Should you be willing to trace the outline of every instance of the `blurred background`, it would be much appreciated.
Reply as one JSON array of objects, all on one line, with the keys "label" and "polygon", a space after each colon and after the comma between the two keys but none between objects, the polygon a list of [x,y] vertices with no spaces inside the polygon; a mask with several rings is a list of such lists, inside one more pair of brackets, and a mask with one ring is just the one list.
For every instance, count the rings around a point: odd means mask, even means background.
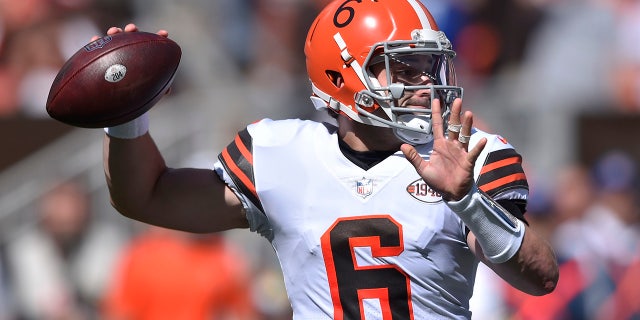
[{"label": "blurred background", "polygon": [[[62,64],[94,35],[103,34],[109,26],[123,26],[133,20],[143,31],[166,29],[184,51],[172,92],[151,111],[151,131],[170,166],[211,167],[219,152],[245,125],[262,118],[318,118],[308,98],[310,90],[305,72],[303,46],[307,28],[326,0],[0,0],[0,275],[0,319],[159,319],[159,314],[168,319],[286,319],[291,317],[278,265],[268,241],[243,230],[208,236],[197,236],[142,225],[122,217],[110,206],[102,168],[102,130],[75,129],[51,120],[44,109],[50,85]],[[631,0],[422,0],[454,44],[459,84],[465,88],[465,107],[475,112],[478,128],[503,135],[523,156],[531,190],[528,220],[555,247],[562,275],[556,292],[543,298],[521,295],[480,267],[472,307],[476,319],[640,319],[640,197],[639,193],[640,129],[640,1]]]}]

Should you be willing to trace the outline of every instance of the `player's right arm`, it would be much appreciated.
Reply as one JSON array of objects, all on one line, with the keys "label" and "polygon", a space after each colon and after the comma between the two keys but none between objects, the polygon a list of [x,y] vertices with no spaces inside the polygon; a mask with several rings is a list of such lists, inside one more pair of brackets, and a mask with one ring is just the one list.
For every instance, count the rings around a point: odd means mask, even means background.
[{"label": "player's right arm", "polygon": [[[201,233],[221,231],[236,228],[247,228],[248,224],[241,202],[213,170],[188,168],[176,169],[167,167],[164,160],[155,143],[145,128],[131,130],[141,118],[139,118],[127,124],[124,136],[130,135],[132,131],[141,131],[132,137],[118,138],[107,134],[104,141],[104,168],[112,204],[116,210],[125,216],[148,224],[191,232]],[[135,24],[129,24],[123,29],[112,26],[106,33],[111,35],[121,32],[135,32],[139,30]],[[158,34],[167,37],[169,32],[161,29]]]},{"label": "player's right arm", "polygon": [[116,210],[125,216],[148,224],[191,232],[201,233],[222,231],[234,228],[244,228],[248,227],[242,204],[235,195],[218,176],[213,170],[188,168],[175,169],[167,167],[162,156],[150,135],[147,133],[137,138],[131,139],[121,139],[105,135],[104,144],[104,168],[112,204]]}]

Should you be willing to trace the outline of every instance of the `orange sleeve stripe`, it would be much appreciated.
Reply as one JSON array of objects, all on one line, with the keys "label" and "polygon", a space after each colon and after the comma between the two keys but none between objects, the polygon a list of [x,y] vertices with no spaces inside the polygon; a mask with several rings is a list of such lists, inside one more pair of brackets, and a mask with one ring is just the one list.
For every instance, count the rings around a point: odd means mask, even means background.
[{"label": "orange sleeve stripe", "polygon": [[249,190],[253,195],[257,197],[257,193],[254,185],[252,181],[245,174],[235,163],[231,158],[227,148],[222,150],[222,156],[225,162],[229,168],[236,176]]},{"label": "orange sleeve stripe", "polygon": [[240,135],[236,135],[235,140],[236,146],[240,152],[251,165],[253,165],[253,160],[252,153],[248,150],[246,146],[243,142],[240,137]]},{"label": "orange sleeve stripe", "polygon": [[481,190],[486,192],[489,190],[495,189],[500,187],[500,186],[508,184],[508,183],[520,180],[526,180],[526,175],[523,173],[517,173],[515,174],[509,175],[504,177],[482,185],[480,187]]},{"label": "orange sleeve stripe", "polygon": [[516,164],[521,162],[519,157],[513,157],[509,158],[494,162],[486,165],[482,167],[480,174],[482,174],[493,170],[498,168],[507,166],[512,164]]}]

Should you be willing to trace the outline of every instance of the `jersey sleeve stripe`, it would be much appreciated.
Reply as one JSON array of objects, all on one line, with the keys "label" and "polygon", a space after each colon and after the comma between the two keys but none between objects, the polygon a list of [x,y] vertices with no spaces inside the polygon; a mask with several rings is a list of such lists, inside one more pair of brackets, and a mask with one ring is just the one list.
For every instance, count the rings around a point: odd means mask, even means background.
[{"label": "jersey sleeve stripe", "polygon": [[516,173],[497,179],[493,180],[490,182],[482,184],[479,184],[479,188],[486,193],[491,196],[496,194],[501,191],[511,188],[517,187],[528,188],[528,184],[526,181],[526,177],[524,173]]},{"label": "jersey sleeve stripe", "polygon": [[493,196],[508,189],[519,188],[528,189],[528,183],[522,165],[522,157],[512,148],[493,151],[488,155],[484,164],[480,171],[477,183],[480,189],[490,196]]},{"label": "jersey sleeve stripe", "polygon": [[484,166],[490,165],[497,162],[508,159],[512,158],[516,158],[518,163],[521,163],[522,158],[520,154],[519,154],[512,148],[506,148],[508,149],[503,149],[490,152],[488,155],[484,164]]},{"label": "jersey sleeve stripe", "polygon": [[521,158],[519,157],[511,157],[509,158],[493,162],[482,167],[480,174],[483,174],[496,169],[510,165],[515,164],[520,164],[521,162]]},{"label": "jersey sleeve stripe", "polygon": [[236,147],[249,163],[253,167],[253,156],[251,151],[249,151],[252,145],[251,142],[251,137],[246,129],[241,131],[236,135],[235,140]]},{"label": "jersey sleeve stripe", "polygon": [[247,190],[253,195],[257,198],[257,194],[254,183],[237,164],[233,160],[229,152],[228,148],[225,148],[221,154],[222,158],[222,162],[230,171],[232,177],[234,177],[234,181],[238,182],[237,179],[241,182],[239,186],[243,189]]},{"label": "jersey sleeve stripe", "polygon": [[257,194],[253,172],[252,138],[246,129],[237,134],[233,142],[228,145],[219,155],[219,159],[221,163],[225,168],[239,190],[258,208],[262,211],[262,206]]}]

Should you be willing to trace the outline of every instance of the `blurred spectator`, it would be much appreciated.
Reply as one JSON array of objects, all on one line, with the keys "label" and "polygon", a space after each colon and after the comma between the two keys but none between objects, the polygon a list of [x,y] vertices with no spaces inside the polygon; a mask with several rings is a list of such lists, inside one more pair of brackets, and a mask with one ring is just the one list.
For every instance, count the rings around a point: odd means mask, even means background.
[{"label": "blurred spectator", "polygon": [[319,10],[318,3],[302,0],[259,0],[254,3],[255,17],[252,33],[255,40],[253,44],[254,58],[247,71],[247,83],[250,87],[248,94],[248,102],[252,107],[251,116],[257,118],[267,117],[274,118],[299,117],[305,118],[313,114],[313,108],[309,104],[308,98],[311,92],[306,71],[306,67],[302,52],[307,31]]},{"label": "blurred spectator", "polygon": [[102,33],[96,24],[101,15],[98,5],[99,0],[0,0],[0,117],[18,116],[39,117],[46,116],[45,106],[51,83],[64,62],[87,42],[93,35]]},{"label": "blurred spectator", "polygon": [[120,249],[124,236],[115,227],[95,219],[91,212],[88,194],[81,183],[68,181],[54,186],[40,201],[38,208],[38,222],[29,229],[22,232],[14,239],[10,239],[7,245],[7,260],[15,294],[17,311],[21,319],[87,319],[94,318],[97,305],[107,282],[109,273]]},{"label": "blurred spectator", "polygon": [[614,151],[606,154],[589,170],[579,165],[573,165],[562,169],[554,191],[553,210],[557,226],[553,234],[552,241],[560,263],[560,279],[554,292],[544,297],[528,297],[505,285],[503,295],[510,318],[543,320],[548,319],[592,319],[596,320],[619,319],[638,319],[640,315],[640,291],[637,284],[640,279],[640,207],[638,203],[638,166],[626,153]]},{"label": "blurred spectator", "polygon": [[139,320],[174,319],[204,320],[209,319],[256,319],[255,309],[251,299],[249,266],[241,251],[227,243],[220,234],[199,235],[149,226],[144,232],[135,239],[124,251],[104,300],[102,318],[110,320],[133,319]]},{"label": "blurred spectator", "polygon": [[[587,319],[609,319],[620,310],[615,310],[615,303],[611,304],[609,309],[604,309],[606,301],[614,297],[623,287],[624,275],[631,275],[626,272],[632,271],[640,256],[640,208],[637,201],[638,166],[625,152],[612,151],[603,155],[593,167],[592,174],[596,189],[595,200],[586,210],[579,224],[580,230],[580,241],[563,237],[560,241],[572,241],[573,245],[566,245],[558,252],[562,259],[575,262],[577,266],[577,273],[582,276],[581,290],[572,301],[568,311],[572,316]],[[636,299],[635,303],[636,309],[640,303]],[[637,308],[635,316],[640,316]]]},{"label": "blurred spectator", "polygon": [[[591,206],[595,199],[597,190],[590,171],[588,167],[578,164],[572,164],[564,167],[558,174],[554,188],[554,196],[552,200],[552,207],[559,223],[570,223],[580,221],[587,210]],[[558,246],[564,241],[556,241]],[[557,232],[561,234],[565,232]]]},{"label": "blurred spectator", "polygon": [[[12,65],[17,68],[18,75],[17,101],[21,114],[31,117],[49,117],[44,110],[51,85],[62,64],[87,42],[92,36],[100,33],[91,19],[80,14],[72,15],[56,16],[14,36],[12,40],[12,47],[8,48],[7,54],[12,61]],[[44,46],[56,49],[54,50],[40,50]]]},{"label": "blurred spectator", "polygon": [[633,261],[622,273],[618,275],[617,282],[618,283],[617,290],[604,302],[597,315],[597,319],[640,319],[640,286],[637,285],[640,283],[640,252],[636,252],[634,256]]},{"label": "blurred spectator", "polygon": [[[545,188],[552,188],[551,183],[563,168],[577,161],[576,142],[576,119],[582,113],[595,110],[609,112],[615,109],[611,82],[609,76],[612,69],[614,39],[612,35],[616,33],[616,18],[607,1],[591,0],[584,1],[568,0],[491,1],[496,6],[519,8],[514,19],[509,12],[502,9],[496,18],[498,23],[487,20],[497,27],[500,43],[509,46],[519,44],[519,48],[501,49],[510,52],[511,59],[505,64],[492,76],[473,83],[463,82],[463,86],[476,85],[484,90],[465,90],[466,105],[472,107],[475,113],[490,121],[490,125],[508,137],[513,145],[519,146],[531,169],[540,179]],[[528,31],[517,25],[519,19],[523,19]],[[521,43],[518,37],[527,40]]]},{"label": "blurred spectator", "polygon": [[617,14],[616,25],[616,34],[613,35],[615,39],[616,47],[615,53],[616,59],[612,59],[612,73],[611,77],[617,104],[623,111],[640,112],[640,2],[631,0],[619,0],[615,1],[611,1]]},{"label": "blurred spectator", "polygon": [[585,215],[594,202],[596,197],[596,189],[591,173],[588,168],[578,164],[566,166],[561,170],[555,181],[554,192],[554,196],[552,200],[552,205],[557,225],[556,229],[552,236],[552,244],[556,252],[560,259],[565,259],[579,255],[578,251],[585,247],[580,244],[576,244],[575,239],[583,238],[585,232],[583,223]]},{"label": "blurred spectator", "polygon": [[578,246],[585,237],[584,231],[581,226],[583,217],[588,209],[594,201],[595,191],[589,169],[580,164],[570,164],[561,169],[549,189],[545,189],[538,185],[536,189],[532,190],[530,202],[528,206],[527,218],[537,231],[541,229],[545,236],[552,244],[559,259],[560,277],[556,290],[552,293],[544,297],[525,296],[502,281],[496,288],[502,298],[498,299],[505,315],[502,319],[537,320],[584,319],[580,317],[572,318],[569,310],[571,302],[578,296],[585,286],[585,282],[580,272],[578,263],[574,260],[567,257],[572,250]]},{"label": "blurred spectator", "polygon": [[584,217],[584,223],[589,235],[584,244],[586,252],[576,252],[575,255],[591,255],[592,260],[608,263],[610,267],[626,266],[631,262],[640,247],[640,209],[638,205],[638,166],[626,153],[619,151],[612,151],[602,156],[593,169],[593,174],[597,189],[596,200],[587,210]]}]

